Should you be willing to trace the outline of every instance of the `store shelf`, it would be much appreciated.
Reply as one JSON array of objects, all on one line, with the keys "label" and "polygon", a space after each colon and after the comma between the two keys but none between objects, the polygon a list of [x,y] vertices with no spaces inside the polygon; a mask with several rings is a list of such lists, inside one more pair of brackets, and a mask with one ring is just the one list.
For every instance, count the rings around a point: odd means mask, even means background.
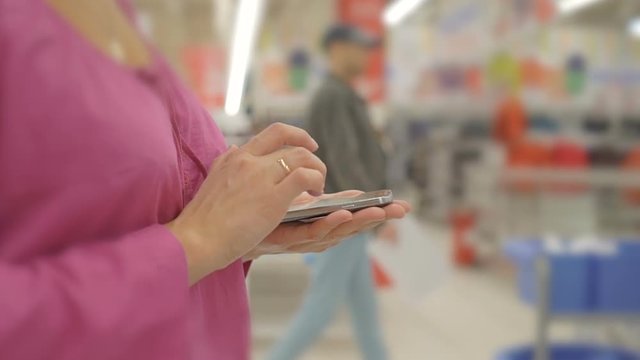
[{"label": "store shelf", "polygon": [[549,169],[516,169],[514,168],[503,171],[502,178],[503,183],[511,183],[524,181],[536,184],[561,183],[567,184],[568,183],[592,186],[600,186],[617,188],[624,187],[637,187],[640,182],[640,171],[632,171],[616,169],[610,170],[593,169],[585,170]]}]

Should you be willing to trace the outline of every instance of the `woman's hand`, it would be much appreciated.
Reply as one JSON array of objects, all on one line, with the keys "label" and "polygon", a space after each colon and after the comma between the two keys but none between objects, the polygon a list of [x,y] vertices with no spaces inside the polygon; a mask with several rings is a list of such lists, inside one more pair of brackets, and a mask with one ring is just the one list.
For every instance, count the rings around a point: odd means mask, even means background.
[{"label": "woman's hand", "polygon": [[[244,260],[251,260],[267,254],[296,253],[321,252],[337,244],[345,238],[359,232],[373,228],[386,220],[402,218],[410,209],[409,203],[402,201],[397,201],[383,208],[369,208],[354,213],[344,210],[338,211],[312,223],[296,223],[279,225],[276,229],[248,254],[244,256]],[[358,191],[349,191],[335,194],[322,196],[321,198],[356,196],[362,193]],[[315,200],[315,198],[306,193],[298,197],[294,203],[303,203]]]},{"label": "woman's hand", "polygon": [[[227,266],[253,249],[277,227],[293,201],[304,191],[319,195],[323,192],[326,172],[326,167],[312,152],[317,150],[318,144],[303,130],[282,124],[274,124],[256,136],[241,148],[233,147],[214,161],[208,176],[195,196],[178,217],[166,225],[184,247],[189,268],[190,284],[194,283],[210,273]],[[329,221],[349,221],[343,219],[348,214],[336,214]],[[278,162],[281,158],[289,166],[288,170]]]}]

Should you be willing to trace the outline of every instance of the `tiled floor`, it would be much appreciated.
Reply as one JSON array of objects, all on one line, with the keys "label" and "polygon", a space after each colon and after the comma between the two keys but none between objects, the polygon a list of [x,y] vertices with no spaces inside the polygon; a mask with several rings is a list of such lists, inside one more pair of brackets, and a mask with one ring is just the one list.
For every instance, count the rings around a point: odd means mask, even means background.
[{"label": "tiled floor", "polygon": [[[470,270],[456,270],[434,291],[417,303],[405,301],[398,292],[388,291],[380,293],[380,308],[386,339],[392,358],[402,360],[474,360],[493,359],[498,351],[504,347],[529,341],[533,335],[534,314],[517,300],[511,280],[506,276],[496,275],[496,270]],[[308,270],[299,257],[277,257],[260,261],[254,266],[250,284],[254,322],[254,359],[262,359],[271,345],[284,331],[300,299],[306,283]],[[352,341],[348,317],[342,314],[324,336],[305,356],[305,360],[343,360],[360,359],[359,355]],[[446,234],[426,230],[431,240],[445,245]],[[556,329],[555,334],[567,334],[567,329]],[[447,256],[446,247],[441,246],[442,256]]]}]

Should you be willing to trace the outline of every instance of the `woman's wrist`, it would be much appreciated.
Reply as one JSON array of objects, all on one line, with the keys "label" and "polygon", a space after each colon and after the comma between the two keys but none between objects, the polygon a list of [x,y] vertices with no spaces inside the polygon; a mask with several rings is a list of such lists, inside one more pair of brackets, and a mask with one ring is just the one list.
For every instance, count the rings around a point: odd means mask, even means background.
[{"label": "woman's wrist", "polygon": [[211,273],[224,267],[222,259],[217,259],[216,252],[219,256],[221,251],[215,251],[211,249],[212,245],[210,241],[202,241],[199,235],[189,227],[183,226],[175,220],[165,224],[165,225],[182,246],[185,256],[188,269],[189,281],[190,286],[194,284]]}]

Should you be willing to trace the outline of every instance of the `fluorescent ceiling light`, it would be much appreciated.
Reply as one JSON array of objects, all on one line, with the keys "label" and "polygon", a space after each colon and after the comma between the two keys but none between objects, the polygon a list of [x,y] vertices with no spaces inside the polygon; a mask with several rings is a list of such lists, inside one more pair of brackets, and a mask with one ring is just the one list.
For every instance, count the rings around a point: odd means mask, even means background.
[{"label": "fluorescent ceiling light", "polygon": [[383,15],[383,19],[385,23],[389,26],[394,26],[398,24],[419,7],[425,0],[397,0],[392,3],[385,8]]},{"label": "fluorescent ceiling light", "polygon": [[240,111],[246,78],[261,16],[262,6],[263,0],[240,0],[236,12],[233,41],[231,50],[230,65],[225,104],[225,112],[230,116],[237,115]]},{"label": "fluorescent ceiling light", "polygon": [[640,38],[640,17],[631,20],[628,25],[628,30],[629,34],[636,38]]},{"label": "fluorescent ceiling light", "polygon": [[560,0],[558,7],[559,11],[564,15],[577,11],[583,8],[595,4],[604,0]]}]

